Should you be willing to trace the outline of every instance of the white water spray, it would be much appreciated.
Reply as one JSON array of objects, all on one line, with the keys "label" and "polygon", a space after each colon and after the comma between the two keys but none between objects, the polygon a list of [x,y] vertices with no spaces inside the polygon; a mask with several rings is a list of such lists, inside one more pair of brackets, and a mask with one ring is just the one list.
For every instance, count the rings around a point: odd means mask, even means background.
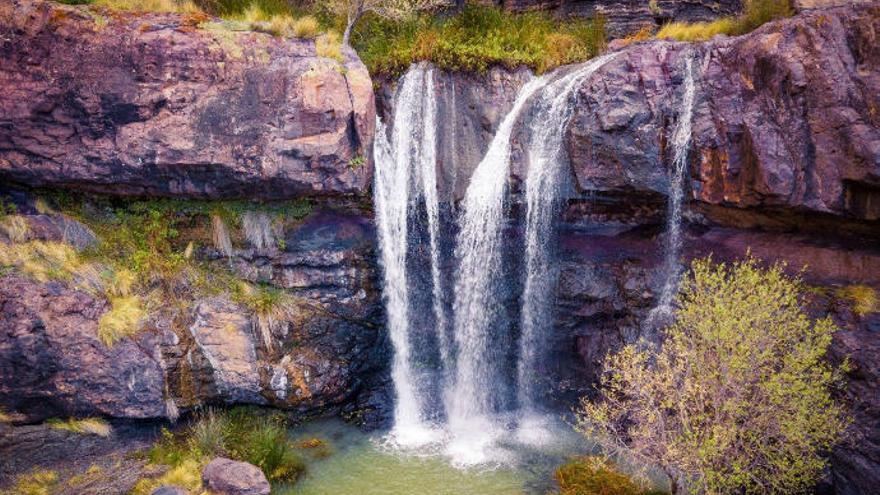
[{"label": "white water spray", "polygon": [[433,70],[424,63],[412,67],[401,80],[396,98],[394,124],[389,142],[385,126],[377,121],[377,136],[374,146],[374,158],[376,166],[374,197],[384,280],[384,290],[389,332],[394,350],[392,365],[392,377],[396,394],[394,426],[390,438],[394,444],[403,447],[415,447],[437,441],[438,433],[424,419],[422,411],[424,404],[413,373],[412,352],[409,330],[409,309],[407,261],[410,204],[415,198],[422,196],[426,202],[431,232],[432,266],[439,256],[434,253],[438,241],[436,175],[436,107],[433,85]]},{"label": "white water spray", "polygon": [[672,303],[677,290],[681,269],[679,258],[682,247],[681,229],[682,219],[682,208],[684,192],[684,180],[687,173],[688,158],[692,137],[692,126],[693,110],[696,90],[693,69],[693,57],[689,54],[685,60],[684,89],[678,123],[674,132],[672,142],[673,152],[673,173],[670,184],[667,224],[667,235],[665,251],[665,281],[660,294],[659,303],[651,312],[649,320],[668,317],[673,312]]},{"label": "white water spray", "polygon": [[555,227],[562,203],[562,189],[565,184],[568,160],[563,144],[566,128],[574,112],[573,98],[583,82],[614,56],[606,55],[590,62],[546,86],[536,103],[538,111],[529,123],[530,139],[527,151],[528,173],[526,180],[526,279],[522,298],[521,331],[519,354],[517,395],[522,415],[517,435],[520,440],[532,444],[541,444],[551,440],[546,434],[545,421],[538,411],[540,350],[544,348],[542,337],[552,323],[552,307],[558,268],[553,258],[555,250],[551,244],[555,238]]}]

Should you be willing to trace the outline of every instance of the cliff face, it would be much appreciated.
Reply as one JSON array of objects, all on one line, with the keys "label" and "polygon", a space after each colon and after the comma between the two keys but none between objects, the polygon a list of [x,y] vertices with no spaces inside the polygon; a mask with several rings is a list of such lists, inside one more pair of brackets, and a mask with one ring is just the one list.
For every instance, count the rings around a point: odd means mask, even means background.
[{"label": "cliff face", "polygon": [[820,213],[869,223],[880,218],[880,55],[877,33],[880,28],[880,11],[877,6],[817,12],[770,24],[742,38],[722,39],[693,47],[682,44],[654,42],[624,50],[581,87],[576,114],[571,124],[568,144],[579,191],[666,193],[671,134],[680,111],[680,88],[687,56],[693,60],[697,87],[689,195],[704,206]]},{"label": "cliff face", "polygon": [[115,194],[205,197],[287,198],[304,195],[361,194],[371,179],[370,167],[357,166],[368,154],[376,119],[368,71],[352,52],[346,49],[343,63],[317,56],[314,40],[287,40],[260,33],[235,31],[224,25],[199,17],[156,14],[126,15],[74,8],[47,2],[16,0],[0,4],[0,84],[5,89],[0,99],[0,179],[33,186],[62,186]]},{"label": "cliff face", "polygon": [[[298,220],[280,218],[269,227],[273,241],[253,244],[237,226],[229,225],[234,242],[228,254],[210,247],[210,241],[195,241],[193,255],[211,271],[221,271],[238,281],[285,291],[297,301],[281,321],[267,321],[228,295],[196,295],[181,308],[165,301],[151,310],[140,334],[108,347],[98,339],[98,322],[112,306],[102,295],[86,293],[64,280],[38,281],[15,272],[0,275],[0,405],[19,421],[37,421],[54,416],[87,415],[149,419],[166,418],[206,404],[267,404],[308,414],[338,412],[375,424],[386,401],[373,399],[387,378],[388,351],[376,278],[375,238],[368,206],[375,107],[371,81],[364,65],[351,50],[343,50],[344,62],[318,56],[314,40],[277,38],[265,33],[238,31],[205,16],[119,13],[37,0],[17,0],[0,4],[0,197],[3,202],[0,247],[31,240],[69,243],[80,251],[103,242],[75,218],[38,205],[44,191],[100,192],[124,210],[130,195],[144,200],[166,195],[183,200],[241,198],[254,201],[309,198],[310,213]],[[27,227],[17,234],[6,228],[9,212]],[[108,212],[85,199],[86,208],[100,218]],[[188,282],[176,281],[186,293]]]}]

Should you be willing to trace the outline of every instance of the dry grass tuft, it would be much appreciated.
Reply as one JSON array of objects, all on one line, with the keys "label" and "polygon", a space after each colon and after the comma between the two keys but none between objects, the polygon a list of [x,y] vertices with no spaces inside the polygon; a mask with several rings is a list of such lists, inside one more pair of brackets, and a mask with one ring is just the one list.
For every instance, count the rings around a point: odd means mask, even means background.
[{"label": "dry grass tuft", "polygon": [[171,13],[189,13],[189,14],[202,12],[200,8],[192,1],[186,0],[94,0],[93,5],[102,6],[113,10],[117,10],[144,13],[148,12]]},{"label": "dry grass tuft", "polygon": [[837,297],[848,300],[853,304],[853,311],[859,315],[864,315],[880,311],[880,297],[875,289],[866,285],[850,285],[837,290]]},{"label": "dry grass tuft", "polygon": [[80,434],[90,434],[106,438],[112,434],[112,427],[104,420],[100,418],[90,417],[81,419],[71,418],[66,420],[56,419],[51,419],[47,421],[51,428],[69,431]]},{"label": "dry grass tuft", "polygon": [[657,34],[657,38],[684,41],[705,41],[722,34],[734,36],[748,33],[768,22],[793,15],[793,9],[787,0],[747,0],[744,11],[740,16],[723,18],[712,22],[683,23],[679,22],[670,23],[663,27]]},{"label": "dry grass tuft", "polygon": [[140,297],[133,295],[110,297],[111,309],[102,316],[98,323],[98,337],[106,346],[111,346],[120,340],[133,335],[139,332],[147,315]]},{"label": "dry grass tuft", "polygon": [[0,230],[8,237],[11,242],[16,243],[25,242],[30,232],[30,228],[29,223],[26,218],[20,215],[7,215],[0,223]]},{"label": "dry grass tuft", "polygon": [[343,62],[341,37],[336,31],[330,31],[316,38],[316,54],[320,57],[330,58],[338,61]]},{"label": "dry grass tuft", "polygon": [[158,478],[148,478],[139,480],[131,491],[131,495],[149,495],[158,487],[167,485],[174,486],[178,486],[187,490],[191,493],[201,493],[202,489],[201,473],[205,463],[194,459],[185,459],[178,465],[174,467]]},{"label": "dry grass tuft", "polygon": [[57,472],[43,469],[36,469],[19,477],[11,489],[10,495],[49,495],[58,483],[59,479]]}]

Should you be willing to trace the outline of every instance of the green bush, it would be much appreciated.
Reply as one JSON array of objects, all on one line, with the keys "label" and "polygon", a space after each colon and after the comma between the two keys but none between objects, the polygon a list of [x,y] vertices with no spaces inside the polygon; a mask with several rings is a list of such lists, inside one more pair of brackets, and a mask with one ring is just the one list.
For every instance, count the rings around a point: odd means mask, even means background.
[{"label": "green bush", "polygon": [[578,415],[578,429],[612,455],[620,455],[646,466],[656,466],[669,476],[673,493],[686,489],[692,492],[789,494],[806,492],[817,481],[828,464],[825,454],[840,440],[850,420],[846,409],[834,397],[841,388],[848,365],[835,366],[826,358],[836,328],[830,317],[812,321],[802,308],[803,282],[786,275],[782,264],[766,269],[751,258],[731,264],[714,264],[708,259],[695,261],[688,276],[682,282],[675,319],[665,330],[663,343],[630,345],[606,357],[601,382],[602,396],[596,400],[583,399]]},{"label": "green bush", "polygon": [[458,15],[448,16],[419,15],[404,21],[390,21],[374,16],[367,16],[356,28],[352,38],[352,44],[372,73],[399,74],[415,61],[429,61],[442,68],[482,72],[492,65],[498,64],[510,67],[527,66],[539,72],[543,72],[564,64],[586,60],[598,54],[605,44],[604,20],[600,18],[591,21],[578,19],[560,21],[543,12],[512,14],[495,7],[480,5],[467,5]]}]

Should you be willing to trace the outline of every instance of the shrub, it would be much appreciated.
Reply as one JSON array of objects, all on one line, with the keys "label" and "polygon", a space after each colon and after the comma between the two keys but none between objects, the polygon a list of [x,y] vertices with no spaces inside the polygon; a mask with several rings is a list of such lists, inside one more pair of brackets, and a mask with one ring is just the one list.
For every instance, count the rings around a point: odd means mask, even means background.
[{"label": "shrub", "polygon": [[679,308],[660,345],[631,345],[606,357],[601,385],[602,397],[595,401],[584,399],[578,414],[578,429],[613,454],[630,456],[647,465],[658,465],[671,479],[674,492],[685,488],[692,492],[729,493],[798,493],[811,487],[828,463],[820,454],[827,451],[839,440],[849,421],[841,406],[832,399],[832,390],[841,384],[846,366],[834,367],[825,360],[835,328],[829,317],[812,322],[801,310],[799,296],[803,288],[800,280],[787,277],[779,264],[765,271],[751,258],[729,265],[713,265],[710,260],[695,260],[678,297]]},{"label": "shrub", "polygon": [[148,456],[151,463],[169,465],[174,467],[197,464],[203,466],[211,457],[222,456],[251,463],[259,467],[271,482],[295,482],[307,469],[302,459],[295,451],[296,446],[287,437],[287,421],[282,415],[248,407],[240,407],[223,412],[209,410],[200,414],[189,428],[176,435],[164,429],[162,437],[149,451]]},{"label": "shrub", "polygon": [[617,470],[609,461],[600,457],[585,457],[572,460],[559,468],[555,472],[555,477],[560,487],[560,495],[641,495],[645,492],[630,478]]},{"label": "shrub", "polygon": [[64,420],[55,418],[47,420],[47,424],[52,428],[69,431],[80,434],[89,434],[104,437],[109,437],[112,432],[112,428],[105,420],[98,418],[91,417],[81,419],[71,418]]},{"label": "shrub", "polygon": [[793,10],[788,0],[747,0],[744,11],[741,15],[734,17],[729,17],[710,22],[684,23],[676,22],[665,25],[657,34],[657,38],[684,41],[705,41],[719,34],[732,35],[741,35],[752,31],[764,24],[773,20],[793,15]]}]

